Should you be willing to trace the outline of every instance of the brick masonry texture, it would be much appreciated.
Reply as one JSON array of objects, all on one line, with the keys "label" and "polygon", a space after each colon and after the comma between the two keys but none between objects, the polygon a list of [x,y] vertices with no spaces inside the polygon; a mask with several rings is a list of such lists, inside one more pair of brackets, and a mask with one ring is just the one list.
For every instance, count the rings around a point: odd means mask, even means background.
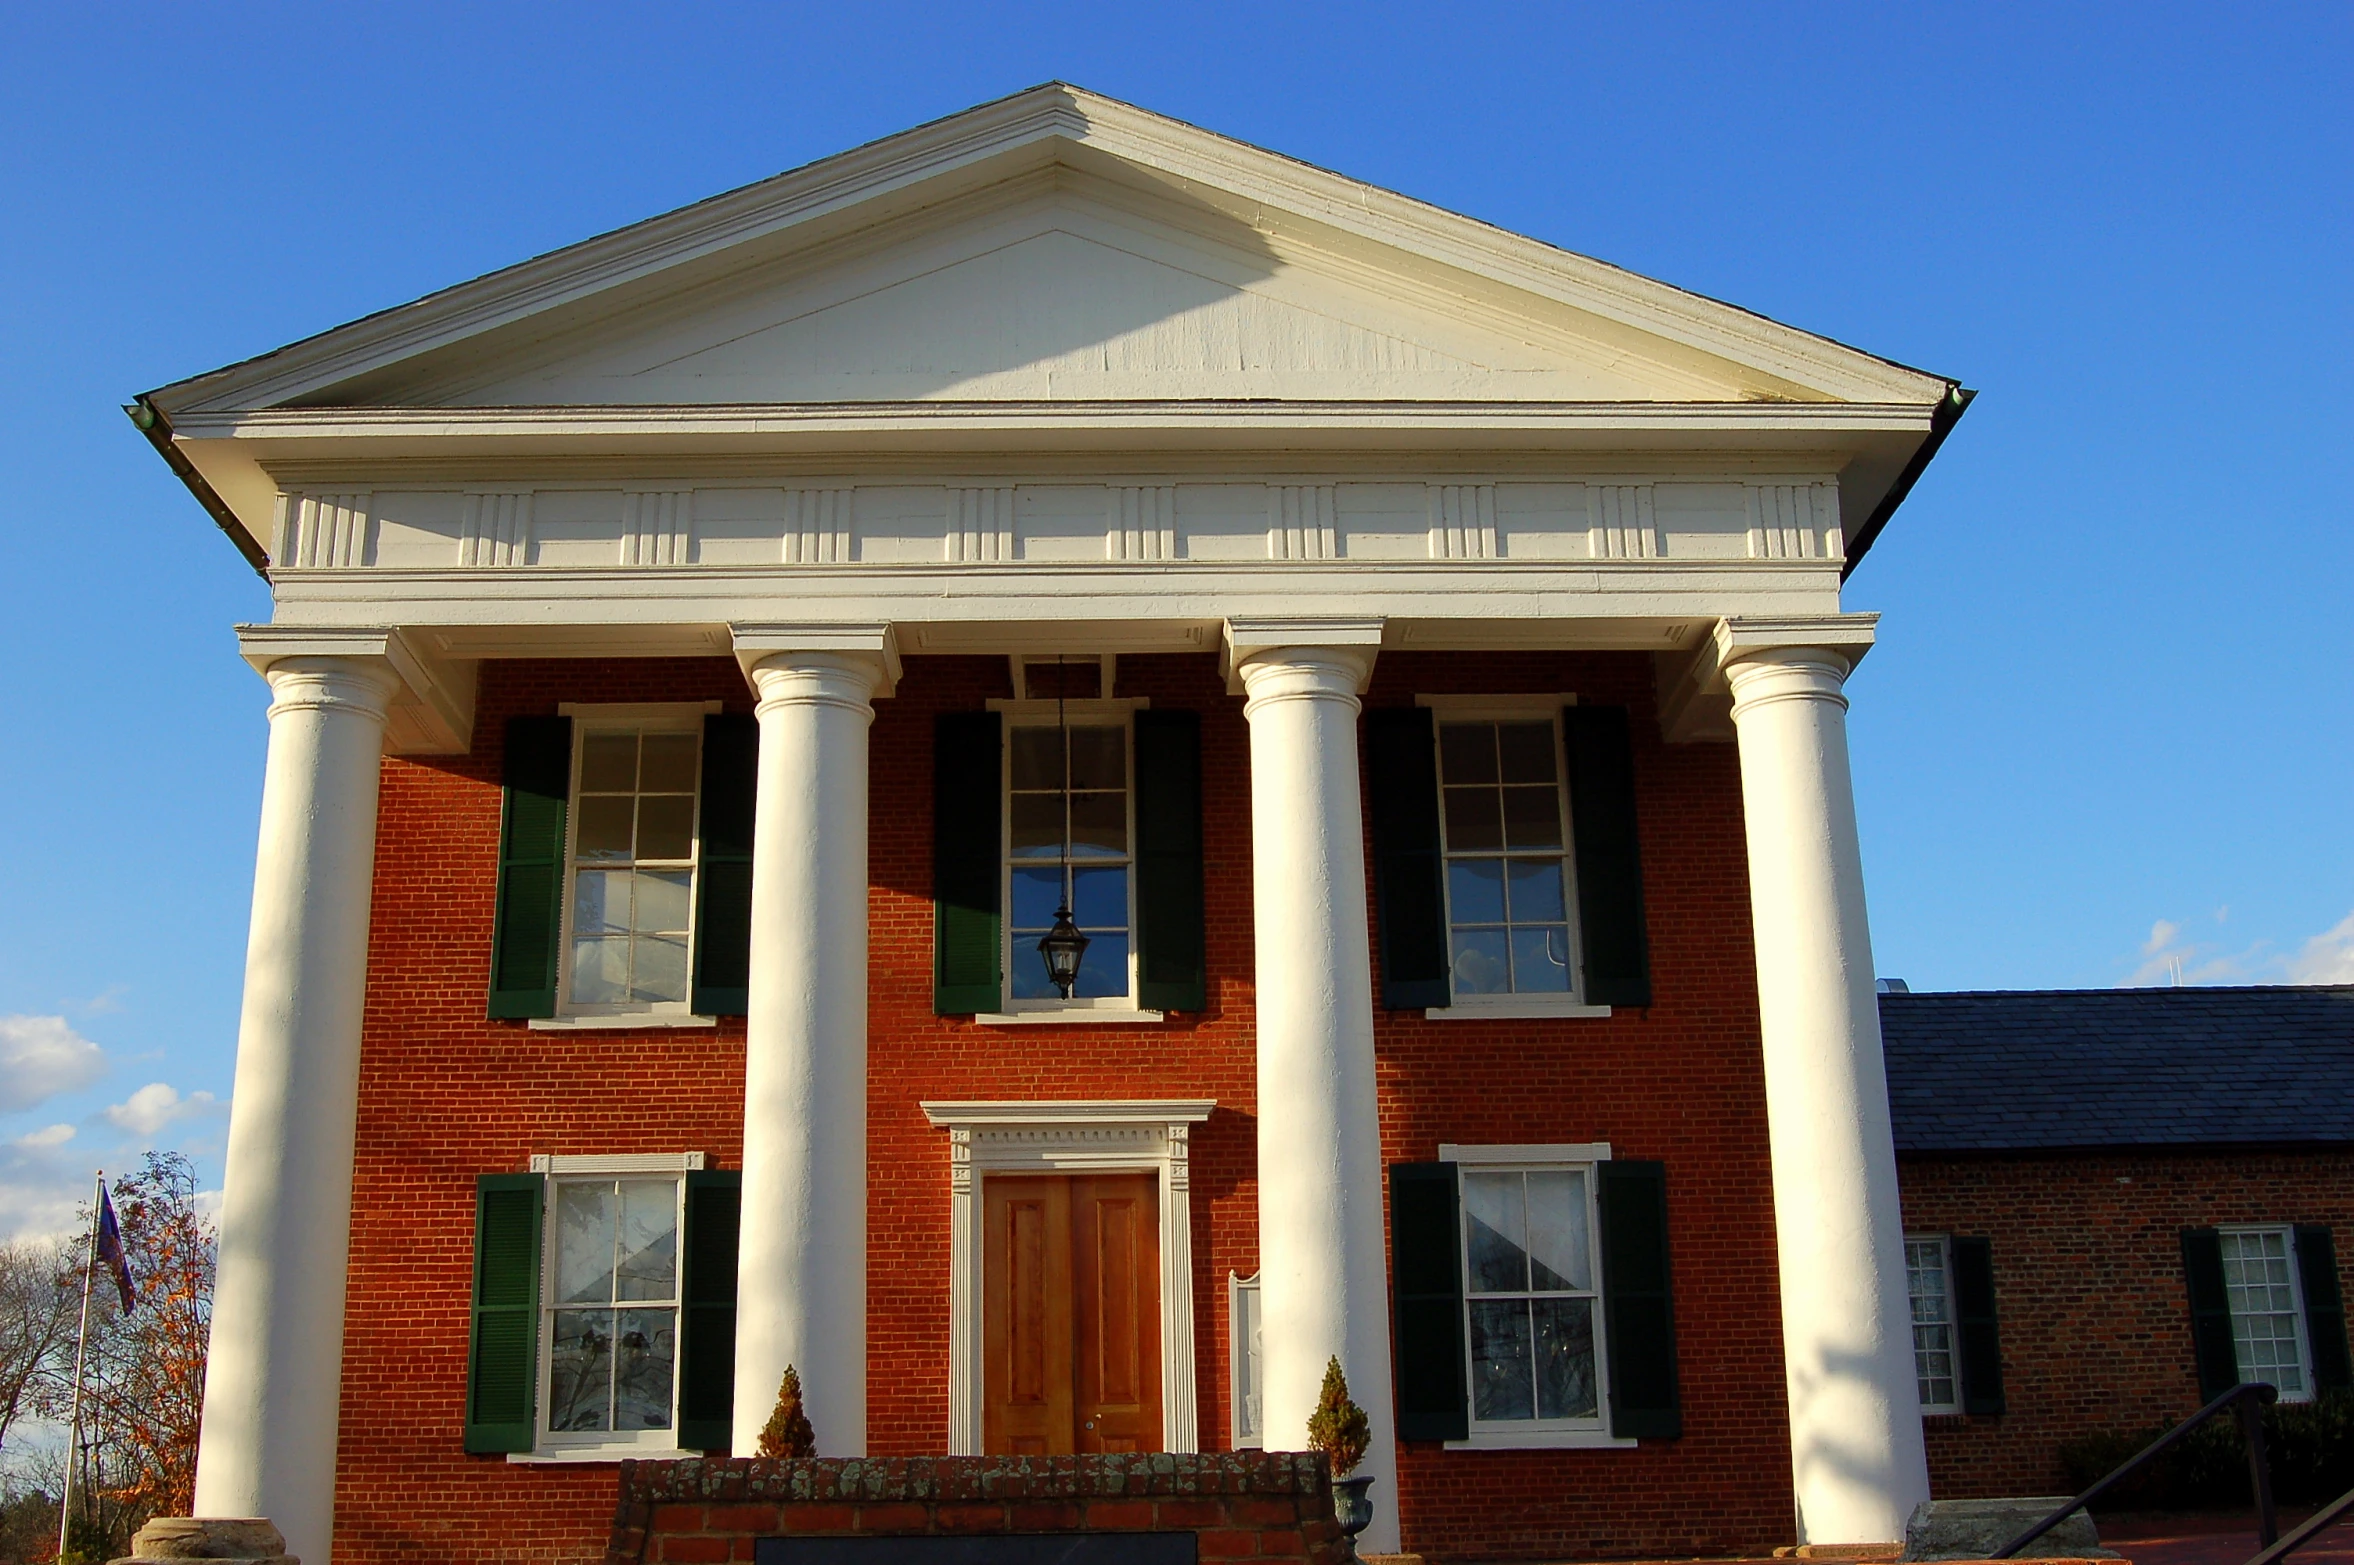
[{"label": "brick masonry texture", "polygon": [[2186,1416],[2201,1406],[2178,1233],[2183,1227],[2324,1222],[2337,1236],[2342,1290],[2354,1294],[2346,1263],[2354,1252],[2354,1148],[1902,1157],[1900,1180],[1907,1233],[1983,1236],[1990,1239],[2007,1410],[1998,1417],[1935,1417],[1926,1423],[1933,1492],[1944,1498],[2063,1493],[2069,1488],[2058,1454],[2062,1444],[2096,1431],[2137,1431]]},{"label": "brick masonry texture", "polygon": [[[1685,1434],[1633,1450],[1450,1452],[1421,1443],[1401,1448],[1398,1495],[1406,1547],[1439,1558],[1628,1557],[1759,1551],[1794,1538],[1766,1133],[1737,760],[1730,744],[1667,746],[1657,739],[1649,659],[1638,654],[1404,654],[1383,655],[1367,705],[1404,705],[1423,693],[1563,693],[1631,708],[1656,1005],[1603,1019],[1456,1021],[1377,1011],[1376,1051],[1385,1160],[1429,1160],[1441,1143],[1610,1141],[1618,1155],[1666,1161]],[[506,717],[576,702],[719,701],[748,712],[752,698],[732,660],[509,661],[484,664],[473,753],[385,762],[349,1283],[336,1545],[339,1561],[589,1562],[603,1558],[616,1492],[615,1465],[531,1465],[463,1455],[460,1446],[474,1176],[523,1169],[532,1153],[706,1152],[713,1167],[740,1166],[743,1026],[552,1033],[484,1019]],[[1116,693],[1202,713],[1208,1009],[1153,1025],[990,1026],[931,1014],[931,755],[933,715],[1012,694],[1003,658],[910,658],[897,694],[877,702],[872,739],[869,1008],[869,1443],[876,1458],[927,1457],[945,1446],[948,1372],[949,1153],[920,1099],[1207,1097],[1219,1106],[1191,1141],[1199,1403],[1204,1447],[1229,1443],[1227,1275],[1257,1270],[1248,726],[1208,655],[1122,656]]]},{"label": "brick masonry texture", "polygon": [[760,1536],[906,1536],[990,1532],[1052,1533],[1190,1531],[1205,1560],[1283,1560],[1324,1565],[1339,1558],[1329,1475],[1322,1456],[1297,1453],[1152,1455],[695,1461],[622,1465],[605,1565],[751,1559]]}]

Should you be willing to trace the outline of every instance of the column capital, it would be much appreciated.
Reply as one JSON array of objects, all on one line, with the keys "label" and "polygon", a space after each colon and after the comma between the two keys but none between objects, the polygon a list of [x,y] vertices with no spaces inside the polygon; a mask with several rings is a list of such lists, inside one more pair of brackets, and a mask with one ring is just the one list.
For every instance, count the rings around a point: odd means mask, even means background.
[{"label": "column capital", "polygon": [[1248,698],[1244,709],[1247,719],[1274,702],[1318,700],[1345,704],[1352,714],[1360,707],[1359,695],[1368,685],[1373,658],[1370,650],[1346,647],[1284,647],[1257,651],[1236,670]]},{"label": "column capital", "polygon": [[336,665],[371,682],[389,681],[386,698],[376,715],[387,720],[387,748],[397,753],[466,753],[471,744],[475,689],[474,664],[433,657],[397,628],[251,624],[236,626],[240,655],[272,685],[282,703],[280,670],[301,667],[317,673]]},{"label": "column capital", "polygon": [[1844,671],[1851,671],[1875,643],[1878,614],[1865,612],[1824,615],[1732,617],[1720,620],[1713,635],[1717,666],[1728,673],[1737,662],[1763,658],[1780,660],[1810,654],[1835,656]]},{"label": "column capital", "polygon": [[294,711],[346,712],[382,726],[402,682],[389,666],[363,659],[328,657],[294,657],[274,659],[263,673],[274,696],[267,714],[273,718]]},{"label": "column capital", "polygon": [[1222,663],[1230,694],[1242,694],[1250,685],[1244,666],[1253,660],[1322,652],[1354,655],[1359,670],[1352,694],[1361,693],[1369,679],[1373,660],[1381,645],[1385,621],[1379,618],[1343,618],[1292,616],[1234,617],[1224,621]]},{"label": "column capital", "polygon": [[862,667],[870,672],[869,694],[891,695],[902,670],[894,627],[880,622],[764,622],[730,624],[734,653],[748,681],[758,687],[761,668],[788,668],[805,661],[811,666]]}]

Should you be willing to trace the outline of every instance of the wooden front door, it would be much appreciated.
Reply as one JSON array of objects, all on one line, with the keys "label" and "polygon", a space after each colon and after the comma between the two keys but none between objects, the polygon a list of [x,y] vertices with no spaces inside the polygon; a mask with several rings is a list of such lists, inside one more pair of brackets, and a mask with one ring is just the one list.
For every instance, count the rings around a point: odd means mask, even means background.
[{"label": "wooden front door", "polygon": [[985,1175],[984,1183],[984,1450],[991,1455],[1157,1451],[1162,1441],[1157,1176],[1148,1173],[1086,1176]]}]

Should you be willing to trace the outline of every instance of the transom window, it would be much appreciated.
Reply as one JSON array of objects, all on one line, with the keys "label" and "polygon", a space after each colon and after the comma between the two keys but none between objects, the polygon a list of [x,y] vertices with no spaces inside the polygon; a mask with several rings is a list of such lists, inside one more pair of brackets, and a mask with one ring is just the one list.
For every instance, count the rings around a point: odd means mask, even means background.
[{"label": "transom window", "polygon": [[1461,1170],[1466,1318],[1471,1384],[1471,1426],[1516,1430],[1599,1428],[1602,1393],[1597,1349],[1598,1301],[1592,1173],[1589,1167],[1503,1167],[1467,1164]]},{"label": "transom window", "polygon": [[1478,721],[1446,720],[1438,725],[1452,987],[1458,1003],[1484,996],[1573,994],[1576,986],[1568,896],[1567,817],[1556,719]]},{"label": "transom window", "polygon": [[1906,1238],[1906,1267],[1919,1398],[1924,1414],[1959,1413],[1956,1347],[1947,1240],[1941,1237]]},{"label": "transom window", "polygon": [[684,1185],[680,1178],[566,1177],[550,1180],[548,1274],[543,1288],[542,1363],[547,1364],[541,1435],[550,1447],[601,1445],[674,1446],[679,1298],[679,1243]]},{"label": "transom window", "polygon": [[695,897],[698,788],[701,740],[700,712],[689,711],[674,719],[619,721],[578,719],[569,872],[566,1010],[582,1013],[685,1009],[688,1000],[692,917]]},{"label": "transom window", "polygon": [[2219,1235],[2235,1356],[2241,1381],[2272,1383],[2283,1401],[2306,1401],[2313,1395],[2307,1371],[2302,1309],[2290,1232],[2284,1227],[2221,1230]]},{"label": "transom window", "polygon": [[[1041,719],[1015,718],[1008,727],[1007,967],[1012,1008],[1127,1008],[1134,993],[1132,960],[1131,788],[1128,722],[1071,718],[1066,730],[1049,710]],[[1069,1002],[1063,999],[1051,981],[1037,946],[1065,904],[1088,941]]]}]

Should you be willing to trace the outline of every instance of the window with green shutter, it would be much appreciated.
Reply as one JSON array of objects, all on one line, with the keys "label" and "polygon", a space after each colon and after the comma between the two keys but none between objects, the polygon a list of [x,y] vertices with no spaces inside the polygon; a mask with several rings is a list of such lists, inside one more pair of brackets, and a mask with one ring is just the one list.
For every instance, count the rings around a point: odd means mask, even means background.
[{"label": "window with green shutter", "polygon": [[1456,1166],[1450,1162],[1392,1164],[1389,1171],[1398,1438],[1406,1440],[1462,1440],[1468,1436],[1467,1389],[1464,1370],[1464,1326]]},{"label": "window with green shutter", "polygon": [[476,1453],[527,1452],[534,1448],[542,1209],[545,1181],[538,1174],[495,1174],[478,1176],[464,1449]]},{"label": "window with green shutter", "polygon": [[2211,1400],[2240,1382],[2240,1372],[2234,1351],[2230,1310],[2225,1287],[2221,1237],[2215,1228],[2185,1228],[2180,1237],[2191,1328],[2194,1364],[2203,1400]]},{"label": "window with green shutter", "polygon": [[750,715],[720,713],[704,717],[702,742],[698,902],[694,935],[695,969],[690,1008],[698,1016],[742,1016],[748,1001],[753,846],[759,744],[758,721]]},{"label": "window with green shutter", "polygon": [[1628,713],[1624,707],[1576,705],[1562,710],[1574,839],[1584,1001],[1596,1005],[1647,1007],[1652,999],[1636,810],[1636,794]]},{"label": "window with green shutter", "polygon": [[1442,880],[1442,854],[1434,726],[1428,708],[1373,709],[1365,717],[1366,764],[1373,846],[1383,1005],[1394,1010],[1446,1007],[1450,1001],[1446,908]]},{"label": "window with green shutter", "polygon": [[504,789],[488,1015],[502,1020],[553,1016],[557,1013],[563,916],[568,807],[572,772],[572,726],[567,717],[519,716],[507,722],[502,770]]},{"label": "window with green shutter", "polygon": [[1200,719],[1196,712],[1146,709],[1134,713],[1136,848],[1137,1001],[1143,1009],[1192,1013],[1206,1009],[1207,991],[1204,939],[1204,888]]},{"label": "window with green shutter", "polygon": [[1664,1164],[1654,1161],[1614,1159],[1597,1165],[1602,1253],[1602,1283],[1609,1350],[1611,1432],[1620,1437],[1671,1439],[1681,1437],[1680,1390],[1669,1258],[1669,1239]]},{"label": "window with green shutter", "polygon": [[680,1341],[678,1444],[684,1449],[723,1453],[730,1446],[732,1431],[741,1185],[741,1171],[690,1171],[685,1177],[684,1257]]},{"label": "window with green shutter", "polygon": [[1000,909],[1002,833],[1003,721],[996,712],[945,712],[935,720],[933,819],[934,828],[935,1012],[941,1015],[969,1015],[999,1011],[1003,998]]}]

